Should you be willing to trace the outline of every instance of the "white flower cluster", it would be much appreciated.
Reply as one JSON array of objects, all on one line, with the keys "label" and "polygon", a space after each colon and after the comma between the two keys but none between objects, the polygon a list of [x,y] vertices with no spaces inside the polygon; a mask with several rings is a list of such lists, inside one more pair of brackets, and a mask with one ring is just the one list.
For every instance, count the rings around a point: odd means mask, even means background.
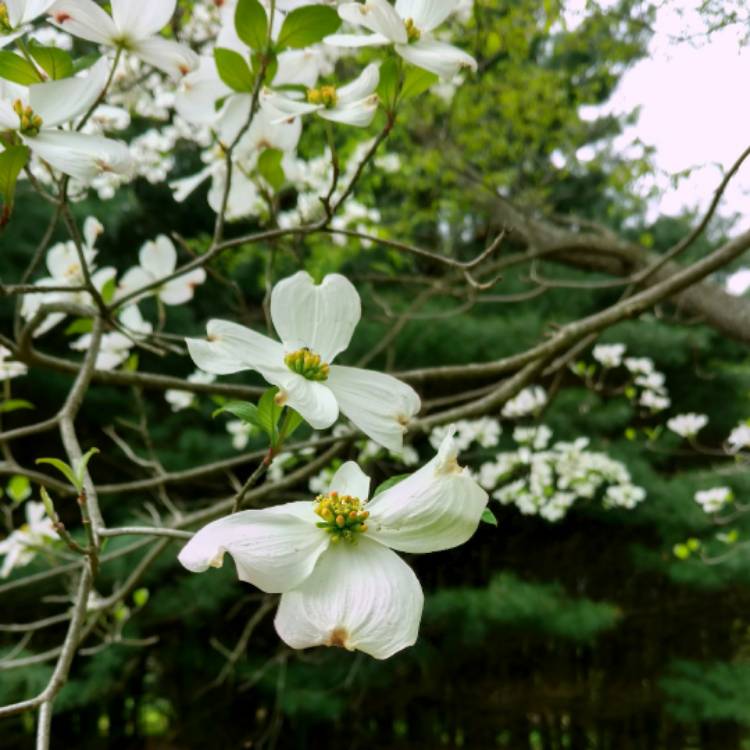
[{"label": "white flower cluster", "polygon": [[[172,411],[176,412],[190,407],[193,403],[195,399],[195,394],[189,391],[174,389],[170,389],[165,392],[165,399],[170,404]],[[191,383],[202,384],[212,384],[215,380],[215,376],[209,373],[206,373],[200,370],[197,370],[186,379]]]},{"label": "white flower cluster", "polygon": [[622,363],[626,348],[624,344],[616,344],[606,345],[604,344],[595,346],[592,353],[593,358],[606,368],[614,368],[619,367]]},{"label": "white flower cluster", "polygon": [[504,505],[515,505],[523,514],[540,516],[549,521],[559,521],[578,498],[592,500],[603,490],[602,503],[605,508],[620,508],[631,509],[645,499],[646,493],[642,488],[633,484],[629,473],[623,464],[602,453],[587,450],[588,438],[580,438],[572,442],[559,442],[548,448],[548,444],[552,434],[549,428],[543,425],[536,428],[517,429],[512,437],[520,446],[516,451],[499,453],[493,461],[482,464],[479,470],[479,483],[489,490],[495,490],[492,496]]},{"label": "white flower cluster", "polygon": [[700,505],[704,512],[709,514],[716,513],[733,500],[733,494],[730,488],[724,486],[696,492],[694,498],[696,503]]},{"label": "white flower cluster", "polygon": [[513,398],[506,402],[502,410],[502,416],[509,419],[519,419],[528,416],[538,414],[547,402],[547,396],[545,390],[539,386],[531,386],[523,390]]},{"label": "white flower cluster", "polygon": [[667,426],[669,430],[684,438],[693,438],[708,422],[708,418],[705,414],[688,413],[675,416],[667,421]]},{"label": "white flower cluster", "polygon": [[498,420],[488,417],[475,420],[461,420],[449,426],[440,426],[433,429],[430,435],[430,443],[436,450],[447,435],[455,431],[454,440],[460,451],[465,451],[475,442],[483,448],[490,448],[498,445],[502,429]]},{"label": "white flower cluster", "polygon": [[730,452],[736,453],[744,449],[750,449],[750,424],[746,423],[741,423],[732,430],[727,440]]},{"label": "white flower cluster", "polygon": [[0,569],[0,578],[7,578],[14,568],[25,566],[33,560],[38,550],[50,542],[59,538],[57,533],[54,529],[52,520],[46,515],[43,503],[30,501],[26,505],[26,523],[21,527],[13,531],[10,535],[0,542],[0,555],[4,557],[3,565]]}]

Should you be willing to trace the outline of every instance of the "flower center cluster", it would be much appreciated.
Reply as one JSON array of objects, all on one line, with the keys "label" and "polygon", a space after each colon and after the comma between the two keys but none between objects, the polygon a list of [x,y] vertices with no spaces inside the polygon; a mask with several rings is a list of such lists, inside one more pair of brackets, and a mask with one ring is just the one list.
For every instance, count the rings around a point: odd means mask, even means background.
[{"label": "flower center cluster", "polygon": [[13,104],[13,109],[18,116],[20,121],[20,132],[25,135],[30,136],[37,136],[43,124],[42,118],[34,112],[30,106],[25,106],[21,100],[17,99]]},{"label": "flower center cluster", "polygon": [[334,107],[338,101],[338,94],[335,86],[325,85],[318,88],[307,89],[307,101],[312,104],[318,105],[322,105],[328,108]]},{"label": "flower center cluster", "polygon": [[409,44],[420,40],[421,36],[421,31],[416,26],[412,18],[408,18],[405,22],[405,26]]},{"label": "flower center cluster", "polygon": [[316,354],[307,348],[303,348],[294,352],[287,354],[284,359],[286,365],[291,371],[301,375],[308,380],[323,382],[328,379],[330,371],[330,366],[326,363],[322,362],[320,355]]},{"label": "flower center cluster", "polygon": [[323,520],[315,524],[331,535],[331,543],[339,543],[342,539],[350,544],[356,542],[357,535],[368,531],[366,521],[369,516],[369,512],[362,509],[362,502],[357,498],[346,495],[341,495],[336,492],[332,492],[326,495],[319,495],[315,501],[314,511]]},{"label": "flower center cluster", "polygon": [[6,33],[12,31],[8,12],[6,4],[4,2],[0,2],[0,32]]}]

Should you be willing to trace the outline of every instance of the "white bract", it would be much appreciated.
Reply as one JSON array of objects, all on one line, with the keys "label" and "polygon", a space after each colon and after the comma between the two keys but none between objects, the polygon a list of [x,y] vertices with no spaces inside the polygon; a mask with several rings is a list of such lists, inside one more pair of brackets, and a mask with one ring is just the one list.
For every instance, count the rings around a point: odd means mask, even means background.
[{"label": "white bract", "polygon": [[454,46],[437,40],[431,33],[458,9],[461,0],[397,0],[394,8],[385,0],[368,0],[363,3],[351,2],[340,4],[338,11],[341,18],[354,25],[363,27],[374,33],[367,35],[335,34],[324,39],[327,44],[343,47],[359,47],[393,45],[398,55],[411,64],[434,73],[442,78],[451,79],[462,69],[466,68],[477,71],[476,59]]},{"label": "white bract", "polygon": [[423,593],[414,572],[393,552],[424,553],[454,548],[466,542],[476,530],[487,502],[487,495],[458,464],[455,447],[449,435],[435,458],[414,474],[368,501],[371,481],[354,462],[345,463],[334,476],[329,488],[313,502],[295,502],[264,510],[245,511],[221,519],[203,527],[181,551],[179,561],[194,573],[221,566],[225,552],[233,556],[239,578],[269,593],[283,594],[274,623],[279,636],[292,648],[301,649],[324,645],[362,651],[381,660],[416,642],[423,603]]},{"label": "white bract", "polygon": [[256,370],[270,383],[278,387],[277,403],[288,406],[295,410],[316,430],[333,426],[341,412],[369,437],[391,450],[400,452],[409,420],[420,410],[420,399],[413,389],[390,375],[362,369],[331,364],[335,357],[347,348],[361,315],[360,298],[354,286],[343,276],[336,274],[327,275],[320,285],[315,285],[309,274],[302,271],[276,284],[271,295],[271,315],[280,343],[232,322],[211,319],[207,327],[208,339],[187,339],[189,353],[198,367],[214,374],[229,374],[250,369]]},{"label": "white bract", "polygon": [[671,431],[684,438],[693,438],[708,422],[708,416],[701,414],[689,413],[675,416],[667,421],[667,426]]},{"label": "white bract", "polygon": [[716,487],[710,489],[696,492],[694,497],[695,502],[699,504],[705,513],[715,513],[722,509],[727,504],[733,500],[733,494],[731,489],[727,487]]},{"label": "white bract", "polygon": [[18,377],[27,374],[28,370],[27,366],[20,362],[9,359],[12,355],[11,351],[0,344],[0,382]]},{"label": "white bract", "polygon": [[626,348],[624,344],[613,344],[609,345],[598,345],[594,347],[592,354],[594,359],[607,368],[614,368],[618,367],[622,364],[623,358]]},{"label": "white bract", "polygon": [[0,47],[4,46],[17,37],[19,33],[13,33],[25,24],[29,23],[47,11],[49,7],[53,4],[54,0],[3,0],[0,4]]},{"label": "white bract", "polygon": [[[195,394],[191,392],[177,389],[168,389],[165,393],[165,400],[170,404],[172,411],[176,412],[187,408],[191,406],[195,399]],[[215,376],[201,371],[197,371],[188,376],[187,381],[191,383],[202,384],[210,384],[214,382]]]},{"label": "white bract", "polygon": [[[160,282],[175,271],[177,264],[177,252],[171,240],[164,235],[160,235],[153,241],[147,241],[139,251],[139,266],[133,267],[124,274],[118,286],[116,297],[118,299]],[[206,271],[201,267],[163,283],[158,286],[146,290],[142,296],[153,294],[166,305],[181,305],[193,299],[195,287],[206,281]]]},{"label": "white bract", "polygon": [[[118,318],[125,332],[117,331],[105,334],[101,337],[101,341],[95,365],[97,370],[110,370],[114,369],[124,362],[128,357],[132,348],[138,340],[152,333],[153,327],[151,323],[143,319],[137,305],[132,305],[123,309]],[[92,338],[91,334],[86,334],[70,344],[71,349],[82,351],[87,351],[91,348]]]},{"label": "white bract", "polygon": [[262,101],[283,115],[273,122],[282,123],[287,119],[313,113],[326,120],[361,127],[368,127],[374,118],[378,105],[378,96],[374,93],[379,83],[379,69],[377,64],[369,64],[356,80],[340,88],[328,85],[308,89],[305,102],[265,88],[262,94]]},{"label": "white bract", "polygon": [[36,554],[37,550],[51,541],[58,539],[58,535],[53,526],[53,521],[46,515],[43,503],[30,501],[26,505],[26,523],[18,529],[14,530],[8,537],[0,542],[0,554],[5,557],[0,573],[0,578],[6,578],[14,568],[24,566],[31,562]]},{"label": "white bract", "polygon": [[172,40],[165,39],[158,33],[170,22],[176,7],[176,0],[111,0],[111,16],[92,0],[58,0],[50,9],[50,21],[65,31],[79,38],[130,52],[148,64],[171,75],[177,76],[186,74],[198,66],[198,56],[189,48]]},{"label": "white bract", "polygon": [[91,108],[105,89],[109,68],[108,60],[100,59],[85,75],[32,85],[28,88],[5,83],[5,94],[0,95],[0,132],[6,130],[15,131],[26,146],[41,159],[60,172],[87,183],[103,172],[127,173],[131,166],[130,154],[125,144],[97,135],[88,135],[57,127],[71,122]]}]

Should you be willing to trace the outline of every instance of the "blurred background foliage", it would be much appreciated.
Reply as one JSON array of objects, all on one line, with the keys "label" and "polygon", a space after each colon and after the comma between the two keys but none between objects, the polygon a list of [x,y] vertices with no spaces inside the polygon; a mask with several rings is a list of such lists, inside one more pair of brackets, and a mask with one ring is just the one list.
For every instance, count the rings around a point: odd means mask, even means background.
[{"label": "blurred background foliage", "polygon": [[[175,564],[176,544],[169,547],[128,602],[110,616],[126,621],[124,634],[142,647],[113,646],[81,655],[56,707],[54,742],[58,748],[342,748],[507,748],[522,750],[732,750],[750,737],[750,558],[740,551],[716,564],[675,558],[672,547],[692,537],[711,547],[716,530],[692,499],[695,489],[728,484],[739,499],[748,498],[750,479],[726,462],[682,452],[666,437],[655,450],[643,431],[664,422],[636,422],[629,402],[592,394],[571,374],[542,418],[560,440],[589,436],[593,447],[623,461],[649,496],[634,512],[610,511],[579,504],[557,525],[493,504],[499,526],[486,525],[461,549],[411,560],[428,595],[419,644],[384,663],[331,649],[296,654],[281,646],[267,615],[230,671],[226,660],[261,603],[259,592],[237,581],[231,566],[194,577]],[[648,147],[626,159],[606,147],[627,123],[612,117],[583,121],[578,107],[606,102],[624,71],[645,53],[654,8],[644,2],[590,3],[585,22],[567,31],[558,0],[482,0],[455,40],[480,60],[480,72],[448,99],[433,91],[406,107],[387,150],[402,160],[397,172],[367,171],[356,199],[379,210],[386,235],[469,260],[500,228],[492,204],[499,193],[534,212],[593,220],[659,251],[690,231],[692,216],[646,224],[644,198],[634,187],[652,169]],[[377,344],[393,323],[382,313],[382,302],[401,312],[412,302],[420,279],[443,272],[428,261],[351,241],[341,245],[324,236],[241,248],[220,258],[215,270],[240,286],[243,304],[216,278],[200,289],[193,305],[168,310],[171,332],[200,335],[208,317],[231,317],[261,327],[265,274],[279,278],[304,266],[317,276],[339,269],[356,281],[367,311],[344,361],[354,363]],[[485,304],[461,312],[462,299],[437,299],[426,309],[457,314],[409,323],[372,365],[392,369],[487,360],[520,351],[549,328],[613,303],[620,290],[574,291],[559,289],[525,302]],[[749,416],[750,364],[745,350],[706,327],[652,314],[607,331],[602,340],[624,342],[633,356],[651,357],[667,377],[675,413],[704,410],[712,419],[702,440],[716,447],[738,419]],[[106,225],[98,265],[132,266],[142,242],[165,230],[181,233],[197,251],[206,246],[213,219],[200,190],[181,206],[172,202],[168,186],[143,183],[124,190],[111,202],[85,201],[74,206],[79,219],[93,213]],[[144,399],[158,457],[168,469],[178,470],[233,454],[230,439],[209,398],[175,415],[158,391]],[[140,476],[101,429],[120,420],[138,420],[132,391],[96,385],[87,396],[82,422],[82,444],[102,449],[91,466],[98,483],[110,483]],[[15,279],[38,243],[49,208],[21,190],[13,222],[3,236],[3,279]],[[39,419],[53,414],[70,382],[67,375],[37,369],[13,383],[13,396],[33,401]],[[43,617],[68,581],[64,578],[4,596],[1,620],[23,622]],[[22,700],[43,686],[52,667],[38,665],[0,674],[0,701]],[[226,485],[223,477],[173,487],[171,498],[189,510]],[[138,493],[102,498],[110,524],[133,519],[129,509],[155,499]],[[30,716],[3,722],[0,745],[5,750],[32,746]],[[140,353],[139,368],[183,376],[193,371],[188,361]],[[19,455],[28,466],[40,455],[60,455],[55,436],[46,434],[21,443]],[[100,590],[123,580],[139,557],[132,554],[106,566]],[[506,296],[527,289],[524,266],[509,270],[495,291]],[[320,155],[324,133],[313,122],[303,138],[301,153]],[[25,649],[30,654],[56,647],[60,633],[42,630]],[[69,356],[63,327],[43,341],[45,351]],[[198,155],[186,145],[177,153],[179,173],[195,172]],[[335,132],[342,154],[352,150],[363,135],[342,129]],[[579,148],[595,143],[600,155],[583,165],[574,157]],[[594,274],[551,266],[565,279],[596,278]],[[0,299],[1,325],[11,326],[12,303]],[[734,525],[741,540],[750,536],[750,522],[740,517]],[[392,471],[386,460],[369,467],[381,480]],[[415,444],[424,459],[432,451],[424,439]],[[23,415],[10,414],[3,425],[20,425]],[[709,246],[699,241],[691,251],[695,258]],[[254,227],[245,222],[230,228],[238,234]],[[43,559],[16,576],[45,568]],[[237,382],[259,383],[246,373]],[[442,395],[437,385],[422,396]]]}]

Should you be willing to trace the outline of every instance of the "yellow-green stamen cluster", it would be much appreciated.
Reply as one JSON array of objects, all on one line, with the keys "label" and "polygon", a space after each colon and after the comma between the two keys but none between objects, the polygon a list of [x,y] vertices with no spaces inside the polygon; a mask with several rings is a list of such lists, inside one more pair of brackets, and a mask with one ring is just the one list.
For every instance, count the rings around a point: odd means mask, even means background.
[{"label": "yellow-green stamen cluster", "polygon": [[405,22],[405,26],[409,43],[415,42],[420,40],[421,36],[421,32],[416,26],[412,18],[408,18]]},{"label": "yellow-green stamen cluster", "polygon": [[335,86],[325,85],[318,88],[307,89],[307,101],[312,104],[325,106],[327,108],[332,108],[338,103],[338,95]]},{"label": "yellow-green stamen cluster", "polygon": [[0,2],[0,32],[4,33],[8,33],[12,31],[12,29],[6,4],[4,2]]},{"label": "yellow-green stamen cluster", "polygon": [[332,492],[326,495],[319,495],[315,501],[314,511],[323,520],[315,524],[331,535],[331,543],[338,543],[343,540],[349,543],[355,543],[358,534],[366,533],[368,527],[366,523],[370,513],[362,509],[362,502],[357,498],[346,495],[341,495],[336,492]]},{"label": "yellow-green stamen cluster", "polygon": [[321,382],[328,379],[330,372],[330,366],[322,361],[320,356],[306,348],[304,348],[288,354],[284,358],[285,363],[290,370],[300,375],[309,380]]},{"label": "yellow-green stamen cluster", "polygon": [[34,112],[30,106],[25,106],[19,98],[13,104],[13,109],[18,116],[20,121],[20,132],[25,135],[32,136],[38,135],[43,123],[42,118]]}]

